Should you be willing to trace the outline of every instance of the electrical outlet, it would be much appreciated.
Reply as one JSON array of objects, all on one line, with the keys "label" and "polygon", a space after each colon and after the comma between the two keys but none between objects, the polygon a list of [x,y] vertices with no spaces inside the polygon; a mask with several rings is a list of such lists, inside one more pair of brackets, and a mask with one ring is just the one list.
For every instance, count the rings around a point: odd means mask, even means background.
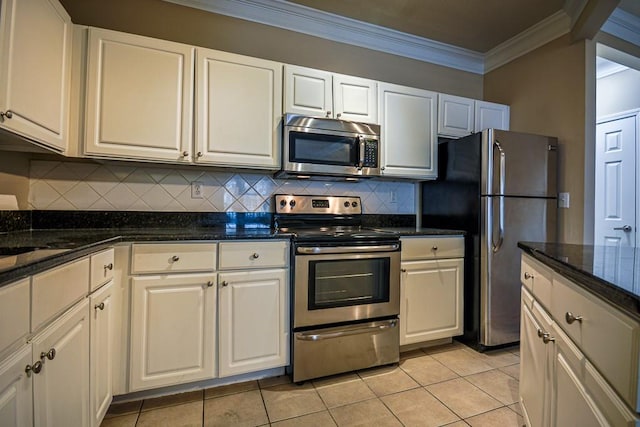
[{"label": "electrical outlet", "polygon": [[570,206],[570,193],[566,192],[563,192],[558,194],[558,208],[569,208]]},{"label": "electrical outlet", "polygon": [[202,199],[203,197],[203,183],[201,182],[193,181],[195,182],[191,182],[191,198],[194,199]]}]

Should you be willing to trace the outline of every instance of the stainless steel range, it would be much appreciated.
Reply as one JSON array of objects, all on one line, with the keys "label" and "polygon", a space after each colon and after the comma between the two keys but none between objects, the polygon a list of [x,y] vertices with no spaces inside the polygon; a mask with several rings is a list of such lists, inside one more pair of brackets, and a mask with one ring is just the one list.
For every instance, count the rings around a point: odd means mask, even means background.
[{"label": "stainless steel range", "polygon": [[362,209],[359,197],[275,195],[276,225],[280,231],[293,233],[292,312],[292,374],[294,382],[375,366],[397,362],[399,358],[399,339],[398,326],[400,278],[400,244],[398,235],[361,227]]}]

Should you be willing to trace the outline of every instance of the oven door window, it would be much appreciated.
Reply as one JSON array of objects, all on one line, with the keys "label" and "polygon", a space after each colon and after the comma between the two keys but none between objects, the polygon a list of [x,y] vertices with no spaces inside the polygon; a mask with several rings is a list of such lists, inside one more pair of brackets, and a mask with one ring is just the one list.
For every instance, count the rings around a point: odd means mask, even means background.
[{"label": "oven door window", "polygon": [[358,146],[356,138],[352,137],[309,133],[292,131],[289,133],[290,155],[289,162],[331,165],[348,166],[354,166],[358,161]]},{"label": "oven door window", "polygon": [[389,285],[390,263],[389,258],[370,258],[366,259],[342,260],[310,261],[309,266],[309,294],[308,309],[312,310],[386,302],[389,302]]}]

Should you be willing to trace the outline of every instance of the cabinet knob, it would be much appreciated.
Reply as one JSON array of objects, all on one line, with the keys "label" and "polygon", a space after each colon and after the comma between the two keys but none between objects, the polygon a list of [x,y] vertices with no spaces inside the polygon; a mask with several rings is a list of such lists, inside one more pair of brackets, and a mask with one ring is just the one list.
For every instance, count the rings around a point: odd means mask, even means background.
[{"label": "cabinet knob", "polygon": [[187,157],[189,156],[189,152],[187,151],[183,151],[182,153],[182,157]]},{"label": "cabinet knob", "polygon": [[224,287],[228,286],[228,282],[227,281],[223,281],[222,280],[221,285]]},{"label": "cabinet knob", "polygon": [[207,283],[207,287],[212,287],[214,283],[212,282],[214,281],[208,281]]},{"label": "cabinet knob", "polygon": [[542,337],[542,340],[544,344],[548,344],[550,342],[554,342],[555,340],[555,338],[550,336],[550,334],[548,333],[544,333]]},{"label": "cabinet knob", "polygon": [[10,110],[5,111],[7,112],[0,112],[0,119],[3,120],[4,120],[5,117],[9,119],[11,119],[13,116],[13,112]]},{"label": "cabinet knob", "polygon": [[111,263],[104,265],[105,274],[107,270],[113,270],[113,263]]},{"label": "cabinet knob", "polygon": [[438,250],[438,246],[434,246],[430,249],[432,249],[432,251],[437,251]]},{"label": "cabinet knob", "polygon": [[402,267],[400,271],[403,273],[406,273],[407,271],[407,269],[403,268]]},{"label": "cabinet knob", "polygon": [[40,359],[43,360],[46,358],[49,360],[53,360],[54,359],[56,355],[56,351],[55,348],[51,348],[48,352],[41,352]]},{"label": "cabinet knob", "polygon": [[180,257],[176,255],[174,255],[173,257],[172,255],[171,261],[174,262],[178,262],[180,259]]},{"label": "cabinet knob", "polygon": [[583,317],[578,315],[574,315],[574,314],[570,312],[566,312],[565,317],[565,319],[568,324],[572,324],[576,321],[580,322],[581,323],[583,319]]},{"label": "cabinet knob", "polygon": [[340,118],[342,115],[342,113],[339,113],[335,116],[338,118]]},{"label": "cabinet knob", "polygon": [[100,303],[95,305],[94,308],[96,310],[102,310],[100,311],[104,310],[105,306],[104,302],[102,302]]},{"label": "cabinet knob", "polygon": [[544,331],[543,330],[539,328],[537,331],[538,338],[539,336],[541,339],[544,334]]},{"label": "cabinet knob", "polygon": [[258,259],[260,255],[257,253],[253,253],[251,256],[252,259]]},{"label": "cabinet knob", "polygon": [[326,117],[331,117],[332,112],[331,111],[327,111],[326,113]]},{"label": "cabinet knob", "polygon": [[531,274],[527,272],[524,273],[524,278],[527,280],[534,278],[535,277]]},{"label": "cabinet knob", "polygon": [[197,152],[197,154],[196,154],[198,158],[199,158],[203,157],[203,153],[201,152]]},{"label": "cabinet knob", "polygon": [[40,373],[42,369],[43,366],[40,360],[31,365],[27,365],[25,368],[25,372],[28,378],[29,377],[30,377],[32,372],[36,374]]}]

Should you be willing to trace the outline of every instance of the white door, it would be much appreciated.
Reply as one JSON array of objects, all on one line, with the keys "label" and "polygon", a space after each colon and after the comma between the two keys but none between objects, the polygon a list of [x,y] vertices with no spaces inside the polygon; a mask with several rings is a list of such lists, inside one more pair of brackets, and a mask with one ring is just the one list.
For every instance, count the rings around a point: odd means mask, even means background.
[{"label": "white door", "polygon": [[85,154],[97,156],[129,159],[178,161],[187,163],[191,162],[193,135],[194,47],[157,39],[95,28],[90,28],[89,33],[87,64],[87,93]]},{"label": "white door", "polygon": [[409,262],[402,262],[400,324],[400,344],[402,345],[461,335],[463,326],[463,314],[462,281],[463,259],[452,259],[450,260],[440,260]]},{"label": "white door", "polygon": [[288,361],[288,299],[286,294],[287,270],[283,269],[261,270],[219,274],[219,347],[220,363],[219,372],[221,377],[287,365]]},{"label": "white door", "polygon": [[333,74],[333,99],[334,117],[338,119],[377,124],[378,123],[377,104],[377,84],[375,81],[357,77],[337,74]]},{"label": "white door", "polygon": [[88,300],[86,299],[79,303],[70,311],[59,318],[33,340],[33,360],[41,360],[43,364],[42,370],[39,374],[33,375],[34,399],[34,426],[90,426],[89,417],[89,326],[89,317]]},{"label": "white door", "polygon": [[256,168],[278,169],[280,165],[280,123],[282,119],[282,64],[270,61],[206,49],[198,48],[196,52],[197,57],[196,110],[196,162],[228,166],[240,166]]},{"label": "white door", "polygon": [[32,377],[35,373],[25,371],[25,367],[32,365],[32,348],[31,344],[26,344],[18,351],[0,362],[0,425],[4,427],[20,427],[33,425],[33,412]]},{"label": "white door", "polygon": [[91,323],[90,348],[90,368],[91,380],[90,403],[91,425],[95,427],[99,426],[112,400],[112,371],[114,352],[113,340],[114,310],[112,292],[114,287],[112,280],[90,296]]},{"label": "white door", "polygon": [[332,83],[332,74],[329,72],[302,67],[288,65],[284,65],[284,113],[290,113],[318,117],[333,117],[332,104],[333,106]]},{"label": "white door", "polygon": [[170,275],[134,277],[132,281],[130,390],[133,391],[215,378],[215,312],[216,300],[215,275],[209,274]]},{"label": "white door", "polygon": [[636,164],[637,120],[636,116],[631,116],[600,123],[596,126],[595,185],[595,217],[594,244],[610,246],[636,246]]},{"label": "white door", "polygon": [[378,83],[379,92],[380,114],[382,154],[381,165],[382,173],[386,176],[394,176],[412,178],[437,178],[437,156],[436,123],[437,93],[429,91],[385,83]]},{"label": "white door", "polygon": [[64,152],[67,146],[68,131],[71,66],[71,53],[72,25],[71,18],[57,0],[6,0],[1,2],[1,14],[0,78],[0,111],[7,113],[0,126]]}]

